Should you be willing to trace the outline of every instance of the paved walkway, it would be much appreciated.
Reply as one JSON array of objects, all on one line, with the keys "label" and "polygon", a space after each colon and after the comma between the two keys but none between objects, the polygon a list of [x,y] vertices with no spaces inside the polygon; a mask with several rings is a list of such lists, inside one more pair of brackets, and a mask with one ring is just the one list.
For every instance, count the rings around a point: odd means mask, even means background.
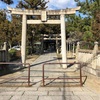
[{"label": "paved walkway", "polygon": [[[43,63],[48,62],[58,62],[56,58],[56,54],[54,53],[50,53],[42,55],[34,61],[31,67],[31,82],[32,86],[30,87],[0,87],[0,100],[100,100],[100,94],[98,93],[97,93],[84,85],[83,87],[67,87],[65,86],[71,83],[74,84],[78,83],[78,84],[80,83],[75,80],[71,81],[73,82],[66,80],[48,80],[44,82],[48,85],[44,87],[42,85],[42,67]],[[45,78],[52,77],[69,77],[67,76],[72,75],[74,74],[69,74],[65,72],[67,71],[75,70],[73,66],[70,70],[70,68],[66,70],[61,68],[61,65],[48,65],[50,66],[45,66]],[[23,77],[26,77],[27,75],[27,69],[26,69],[23,71],[18,73],[18,75],[23,75]],[[17,82],[21,82],[23,80],[14,80]],[[78,75],[78,73],[75,74]]]}]

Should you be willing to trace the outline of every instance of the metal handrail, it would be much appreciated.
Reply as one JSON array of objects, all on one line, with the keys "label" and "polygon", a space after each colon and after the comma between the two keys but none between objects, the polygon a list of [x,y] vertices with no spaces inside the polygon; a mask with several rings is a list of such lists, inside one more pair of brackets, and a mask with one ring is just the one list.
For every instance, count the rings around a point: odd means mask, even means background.
[{"label": "metal handrail", "polygon": [[[0,62],[0,66],[1,64],[4,65],[12,64],[21,65],[28,65],[28,76],[27,81],[28,79],[28,86],[30,86],[30,64],[28,63],[23,63],[19,62],[21,63],[13,62]],[[3,78],[2,77],[2,79],[3,79]]]},{"label": "metal handrail", "polygon": [[80,66],[80,77],[78,78],[58,78],[60,77],[56,78],[46,78],[49,79],[80,79],[80,86],[82,86],[82,74],[81,63],[77,63],[75,62],[73,63],[44,63],[42,67],[42,73],[43,71],[42,76],[43,87],[44,85],[45,87],[45,81],[43,80],[47,80],[43,77],[45,77],[44,74],[45,71],[44,70],[45,65],[49,65],[62,64],[79,64]]}]

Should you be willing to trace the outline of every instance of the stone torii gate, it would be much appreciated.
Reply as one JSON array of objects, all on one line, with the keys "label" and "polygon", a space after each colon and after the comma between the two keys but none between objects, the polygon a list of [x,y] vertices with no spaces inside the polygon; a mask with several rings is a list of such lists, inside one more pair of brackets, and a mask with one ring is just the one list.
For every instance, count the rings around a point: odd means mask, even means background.
[{"label": "stone torii gate", "polygon": [[[22,63],[26,63],[26,38],[27,24],[61,24],[61,40],[62,56],[62,62],[65,63],[67,62],[66,51],[66,40],[65,25],[65,15],[69,14],[73,14],[77,12],[76,11],[80,9],[80,7],[73,8],[62,10],[29,10],[25,9],[25,10],[13,8],[8,7],[8,9],[11,13],[12,14],[22,15],[22,36],[21,47],[21,51]],[[41,20],[27,20],[27,15],[35,15],[33,16],[39,15],[41,16]],[[60,16],[60,20],[51,20],[47,19],[47,15],[58,15]],[[64,65],[63,64],[63,68],[65,68],[68,66]]]}]

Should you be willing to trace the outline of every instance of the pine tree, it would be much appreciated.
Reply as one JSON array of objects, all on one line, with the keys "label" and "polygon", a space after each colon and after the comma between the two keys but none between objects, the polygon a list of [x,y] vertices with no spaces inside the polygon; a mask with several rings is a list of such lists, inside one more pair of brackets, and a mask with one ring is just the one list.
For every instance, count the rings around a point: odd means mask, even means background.
[{"label": "pine tree", "polygon": [[13,0],[0,0],[1,1],[7,4],[9,4],[9,5],[13,3]]},{"label": "pine tree", "polygon": [[[92,37],[91,41],[96,41],[100,42],[100,38],[99,40],[100,36],[100,0],[86,0],[83,2],[80,1],[82,0],[77,0],[77,5],[80,6],[81,6],[80,12],[84,14],[87,18],[88,20],[87,21],[89,26],[86,28],[86,26],[83,27],[86,29],[88,28],[89,29],[88,32],[85,30],[85,35],[82,37],[86,36],[84,37],[88,36],[87,39],[88,42],[88,37],[90,37],[89,34],[90,36],[90,32]],[[85,17],[84,20],[85,22]]]},{"label": "pine tree", "polygon": [[46,9],[47,8],[46,4],[48,3],[44,1],[46,0],[41,0],[43,1],[39,0],[22,0],[24,1],[20,1],[17,7],[21,8],[24,9],[22,8],[27,9],[31,9],[35,10],[40,9]]}]

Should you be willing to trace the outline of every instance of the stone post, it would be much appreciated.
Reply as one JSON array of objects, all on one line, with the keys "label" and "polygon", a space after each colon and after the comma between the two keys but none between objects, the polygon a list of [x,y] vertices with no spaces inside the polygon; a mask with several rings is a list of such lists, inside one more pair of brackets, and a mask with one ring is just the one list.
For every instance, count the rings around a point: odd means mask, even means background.
[{"label": "stone post", "polygon": [[[62,56],[62,62],[65,63],[67,62],[66,51],[66,38],[65,25],[65,15],[63,14],[61,14],[61,44],[62,48],[61,46],[62,50],[61,48],[62,52],[61,50]],[[63,64],[63,68],[67,68],[67,65],[65,64]]]},{"label": "stone post", "polygon": [[95,69],[96,69],[97,65],[96,67],[97,63],[97,59],[96,58],[98,50],[98,42],[94,42],[95,46],[94,44],[93,55],[92,68]]},{"label": "stone post", "polygon": [[7,50],[7,42],[4,42],[3,50]]},{"label": "stone post", "polygon": [[6,61],[7,63],[8,59],[8,51],[7,42],[4,42],[4,44],[3,48],[4,52],[3,51],[4,55],[3,57],[4,61]]},{"label": "stone post", "polygon": [[[24,14],[23,13],[22,20],[22,36],[21,47],[21,51],[22,63],[26,63],[26,33],[27,29],[26,31],[27,24],[26,22],[27,20],[27,16]],[[24,64],[23,65],[24,67]]]},{"label": "stone post", "polygon": [[58,43],[58,39],[56,35],[56,53],[59,54]]},{"label": "stone post", "polygon": [[79,56],[78,58],[80,46],[80,42],[77,42],[76,53],[76,62],[80,61],[79,60]]},{"label": "stone post", "polygon": [[95,46],[94,44],[93,55],[95,55],[97,53],[98,49],[98,42],[94,42]]},{"label": "stone post", "polygon": [[75,50],[74,52],[75,48],[75,44],[74,42],[72,48],[73,46],[73,57],[75,52]]}]

